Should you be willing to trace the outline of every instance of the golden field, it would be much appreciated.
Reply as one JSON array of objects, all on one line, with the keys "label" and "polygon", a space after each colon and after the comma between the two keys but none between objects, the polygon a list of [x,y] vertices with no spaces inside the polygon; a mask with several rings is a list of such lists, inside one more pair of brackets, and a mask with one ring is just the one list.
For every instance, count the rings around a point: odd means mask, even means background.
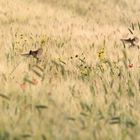
[{"label": "golden field", "polygon": [[[140,12],[140,0],[109,0],[108,2],[105,0],[0,0],[0,80],[0,140],[93,140],[139,140],[140,136],[139,132],[140,128],[140,71],[140,50],[137,46],[131,47],[127,44],[123,44],[120,39],[132,37],[140,37],[140,26],[139,22]],[[39,61],[32,57],[27,57],[20,55],[39,48],[43,48],[43,53]]]}]

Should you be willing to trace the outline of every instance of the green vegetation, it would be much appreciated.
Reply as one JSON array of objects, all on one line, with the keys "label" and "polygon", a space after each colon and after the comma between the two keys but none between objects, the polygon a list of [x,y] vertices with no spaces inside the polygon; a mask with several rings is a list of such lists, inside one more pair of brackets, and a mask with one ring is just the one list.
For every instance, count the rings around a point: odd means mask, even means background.
[{"label": "green vegetation", "polygon": [[[140,136],[139,132],[140,128],[140,109],[139,105],[140,101],[140,49],[135,46],[131,47],[120,40],[123,38],[128,38],[139,37],[140,31],[139,16],[140,18],[139,0],[114,0],[110,1],[102,0],[10,0],[0,0],[0,7],[0,80],[0,140],[92,140],[139,140]],[[38,62],[35,58],[22,56],[21,54],[27,53],[31,50],[36,50],[43,47],[43,54]]]}]

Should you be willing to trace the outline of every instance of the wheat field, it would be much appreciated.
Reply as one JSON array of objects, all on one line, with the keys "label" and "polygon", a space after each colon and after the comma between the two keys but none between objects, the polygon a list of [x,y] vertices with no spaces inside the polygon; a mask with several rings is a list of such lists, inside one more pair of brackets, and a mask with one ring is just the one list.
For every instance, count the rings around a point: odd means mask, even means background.
[{"label": "wheat field", "polygon": [[[0,0],[0,80],[0,140],[92,140],[140,140],[140,94],[140,48],[135,46],[131,47],[120,40],[126,38],[140,37],[140,25],[139,21],[140,13],[139,0],[46,0]],[[31,56],[27,57],[22,55],[32,50],[36,50],[41,47],[44,51],[39,60]]]}]

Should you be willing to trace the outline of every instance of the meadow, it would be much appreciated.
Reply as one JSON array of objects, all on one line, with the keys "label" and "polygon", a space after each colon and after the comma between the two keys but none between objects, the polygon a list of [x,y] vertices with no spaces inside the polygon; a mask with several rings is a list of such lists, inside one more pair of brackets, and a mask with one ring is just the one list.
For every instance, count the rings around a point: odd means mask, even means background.
[{"label": "meadow", "polygon": [[[92,140],[140,140],[140,94],[140,48],[135,46],[131,47],[120,40],[126,38],[140,37],[140,1],[138,0],[47,0],[0,0],[0,92],[0,140]],[[26,53],[32,50],[36,50],[41,47],[44,50],[39,62],[32,56],[27,57],[20,55]]]}]

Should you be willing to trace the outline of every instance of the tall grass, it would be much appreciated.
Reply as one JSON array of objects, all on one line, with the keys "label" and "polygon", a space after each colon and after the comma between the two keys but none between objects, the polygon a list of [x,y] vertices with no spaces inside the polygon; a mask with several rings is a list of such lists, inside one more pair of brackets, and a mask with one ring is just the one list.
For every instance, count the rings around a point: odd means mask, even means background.
[{"label": "tall grass", "polygon": [[[131,47],[121,42],[120,38],[127,38],[135,36],[139,37],[140,29],[138,18],[140,14],[139,9],[139,0],[130,1],[118,0],[106,1],[102,0],[98,1],[87,0],[58,0],[22,0],[24,1],[16,0],[10,1],[0,0],[0,51],[0,108],[0,140],[19,140],[23,139],[44,140],[63,140],[67,139],[74,140],[123,140],[140,139],[139,131],[140,127],[139,102],[140,84],[139,47]],[[43,47],[43,54],[40,61],[32,57],[24,57],[20,54],[28,53],[31,50],[35,50]]]}]

